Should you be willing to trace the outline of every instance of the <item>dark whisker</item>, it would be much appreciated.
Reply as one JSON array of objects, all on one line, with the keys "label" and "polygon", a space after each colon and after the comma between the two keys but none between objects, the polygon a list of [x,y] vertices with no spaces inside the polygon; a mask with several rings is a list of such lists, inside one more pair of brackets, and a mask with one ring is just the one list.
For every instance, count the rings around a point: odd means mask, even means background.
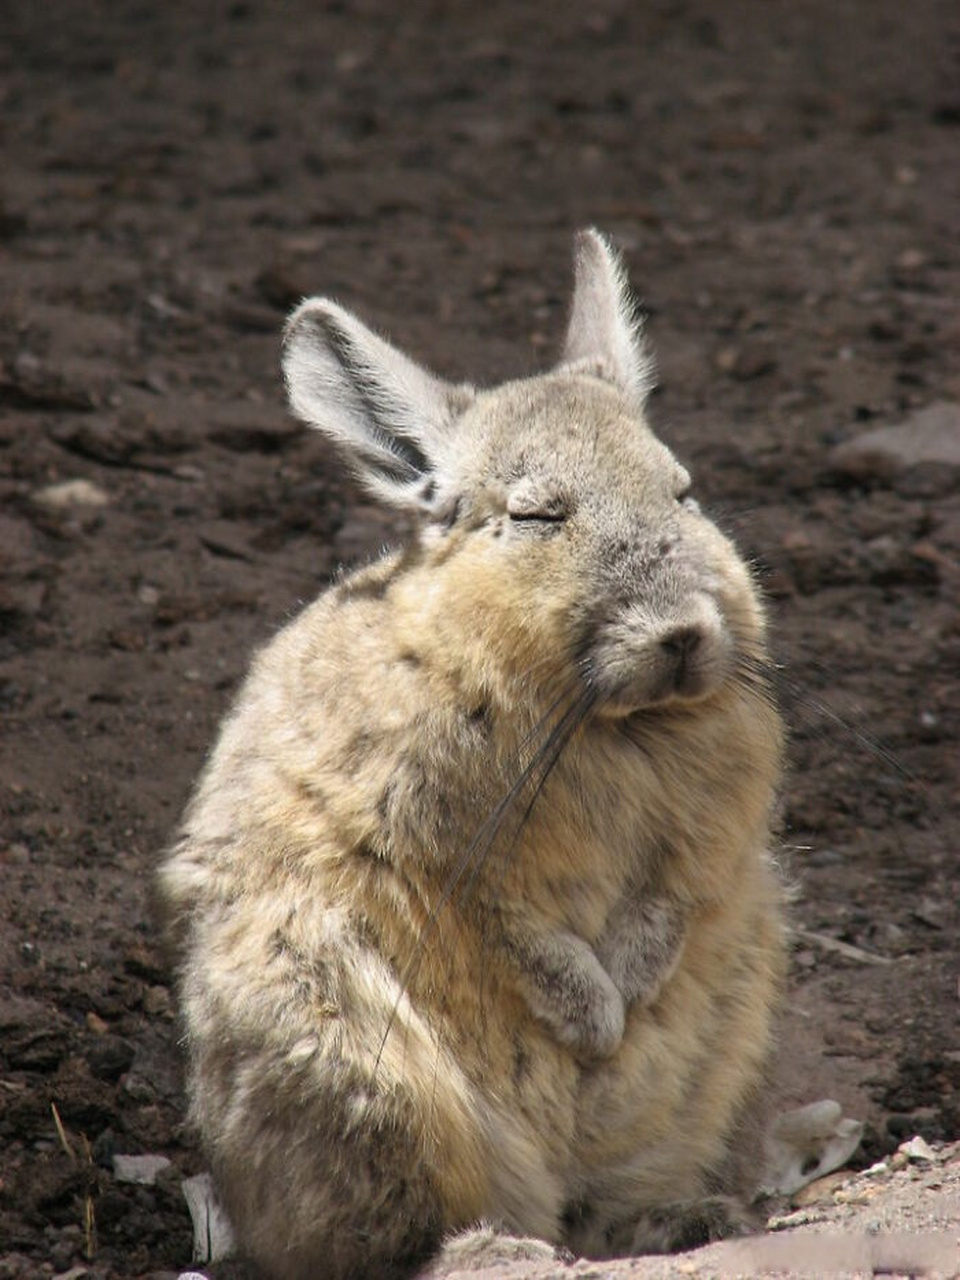
[{"label": "dark whisker", "polygon": [[[532,791],[516,825],[512,838],[502,854],[499,880],[494,900],[500,899],[504,882],[523,832],[549,777],[556,766],[566,746],[598,701],[598,694],[589,685],[567,710],[545,739],[528,771],[528,780],[532,779]],[[484,952],[479,980],[480,1000],[482,1008],[482,994],[486,976],[486,952]],[[467,885],[467,892],[471,891],[483,860],[479,860]],[[534,767],[539,767],[539,776],[533,777]],[[487,854],[494,844],[491,839]]]},{"label": "dark whisker", "polygon": [[589,688],[584,691],[567,691],[556,698],[521,744],[518,754],[545,729],[560,706],[567,705],[508,790],[484,822],[450,875],[439,898],[431,909],[418,941],[416,952],[401,980],[401,991],[393,1006],[375,1061],[374,1072],[378,1068],[387,1039],[395,1022],[401,1000],[418,974],[428,941],[439,924],[440,913],[454,895],[469,872],[464,891],[469,894],[512,809],[529,784],[533,781],[533,795],[522,812],[511,842],[511,849],[518,839],[548,776],[570,738],[596,701],[596,694]]},{"label": "dark whisker", "polygon": [[805,707],[828,720],[851,735],[859,745],[885,763],[900,777],[911,782],[919,781],[917,776],[888,748],[877,739],[859,728],[829,705],[786,676],[782,667],[771,667],[770,670],[777,686],[787,692],[796,706]]},{"label": "dark whisker", "polygon": [[748,653],[742,653],[738,655],[736,667],[730,678],[730,682],[743,692],[758,696],[770,706],[776,708],[777,701],[775,693],[776,673],[771,663]]},{"label": "dark whisker", "polygon": [[519,757],[535,740],[537,736],[543,729],[549,719],[564,703],[577,696],[568,689],[557,697],[548,707],[543,715],[520,741],[517,753]]},{"label": "dark whisker", "polygon": [[[551,730],[525,771],[521,784],[511,789],[510,800],[516,799],[523,787],[532,780],[533,788],[529,801],[523,811],[508,852],[512,852],[520,835],[549,776],[559,759],[565,747],[597,702],[597,693],[588,687],[575,701]],[[539,767],[540,771],[539,777],[533,777]]]}]

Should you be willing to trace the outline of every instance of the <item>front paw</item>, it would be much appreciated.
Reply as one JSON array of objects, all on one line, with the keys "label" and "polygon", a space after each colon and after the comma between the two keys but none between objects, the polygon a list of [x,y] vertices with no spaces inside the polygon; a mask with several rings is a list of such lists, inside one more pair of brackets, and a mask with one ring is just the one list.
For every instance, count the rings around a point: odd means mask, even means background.
[{"label": "front paw", "polygon": [[571,1048],[578,1058],[588,1061],[609,1058],[617,1051],[623,1038],[625,1019],[625,1004],[621,992],[605,971],[597,964],[575,1012],[566,1012],[566,1016],[556,1022],[554,1028],[558,1039]]},{"label": "front paw", "polygon": [[629,1247],[625,1252],[631,1257],[651,1253],[674,1253],[695,1249],[716,1241],[750,1234],[758,1225],[744,1205],[732,1197],[717,1195],[696,1201],[668,1205],[642,1213],[635,1222]]},{"label": "front paw", "polygon": [[628,1005],[635,1003],[645,1007],[653,1004],[679,964],[683,949],[685,930],[683,915],[674,905],[656,901],[631,904],[625,908],[596,949],[600,961]]},{"label": "front paw", "polygon": [[600,958],[626,1005],[636,1004],[642,1007],[647,1007],[653,1004],[659,995],[669,974],[664,968],[651,964],[648,956],[629,946],[611,950],[608,955],[601,949]]}]

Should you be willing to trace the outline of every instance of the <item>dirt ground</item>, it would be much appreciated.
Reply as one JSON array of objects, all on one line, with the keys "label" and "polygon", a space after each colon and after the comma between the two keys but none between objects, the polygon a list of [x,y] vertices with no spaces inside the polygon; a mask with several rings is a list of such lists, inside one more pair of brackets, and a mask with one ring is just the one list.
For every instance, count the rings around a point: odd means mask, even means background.
[{"label": "dirt ground", "polygon": [[[204,1167],[183,1124],[174,1009],[150,911],[150,875],[253,648],[325,584],[338,566],[372,553],[397,530],[350,486],[328,448],[285,416],[278,376],[278,337],[285,310],[305,292],[331,292],[446,375],[489,381],[544,365],[562,329],[573,229],[596,223],[624,248],[661,365],[654,422],[696,474],[698,494],[759,564],[773,608],[792,758],[781,818],[784,868],[796,886],[796,939],[777,1090],[783,1106],[831,1096],[868,1124],[859,1163],[874,1163],[915,1132],[934,1142],[959,1138],[957,744],[960,703],[960,467],[844,467],[837,446],[937,402],[959,402],[960,18],[948,0],[770,0],[450,4],[288,0],[288,4],[51,2],[5,6],[0,22],[0,876],[0,1275],[145,1276],[188,1266],[191,1230],[176,1178]],[[165,1153],[175,1170],[152,1188],[114,1180],[115,1154]]]}]

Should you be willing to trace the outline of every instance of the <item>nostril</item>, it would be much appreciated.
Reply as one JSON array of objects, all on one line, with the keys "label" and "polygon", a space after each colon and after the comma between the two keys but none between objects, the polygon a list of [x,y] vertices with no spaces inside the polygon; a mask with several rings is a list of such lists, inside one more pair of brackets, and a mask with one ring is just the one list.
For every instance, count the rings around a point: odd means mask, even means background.
[{"label": "nostril", "polygon": [[703,632],[697,627],[676,628],[661,639],[661,647],[672,657],[679,660],[689,659],[699,647],[703,639]]}]

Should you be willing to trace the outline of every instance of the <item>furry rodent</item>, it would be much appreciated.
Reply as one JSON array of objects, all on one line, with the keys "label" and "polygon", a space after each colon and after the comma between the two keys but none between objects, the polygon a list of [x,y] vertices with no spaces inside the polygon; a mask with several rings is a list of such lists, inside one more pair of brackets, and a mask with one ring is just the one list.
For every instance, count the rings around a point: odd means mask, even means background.
[{"label": "furry rodent", "polygon": [[645,424],[644,405],[653,374],[617,256],[598,232],[578,236],[574,296],[562,361],[550,372],[487,390],[441,382],[327,299],[304,301],[286,327],[283,368],[294,412],[335,439],[360,478],[377,497],[417,517],[410,545],[340,579],[261,651],[223,729],[159,876],[185,1022],[190,1109],[242,1247],[267,1273],[286,1278],[408,1275],[449,1237],[478,1223],[598,1257],[677,1247],[734,1228],[761,1138],[750,1118],[766,1060],[783,961],[781,891],[768,854],[770,810],[780,770],[781,728],[764,679],[764,613],[748,567],[689,495],[690,476]]}]

